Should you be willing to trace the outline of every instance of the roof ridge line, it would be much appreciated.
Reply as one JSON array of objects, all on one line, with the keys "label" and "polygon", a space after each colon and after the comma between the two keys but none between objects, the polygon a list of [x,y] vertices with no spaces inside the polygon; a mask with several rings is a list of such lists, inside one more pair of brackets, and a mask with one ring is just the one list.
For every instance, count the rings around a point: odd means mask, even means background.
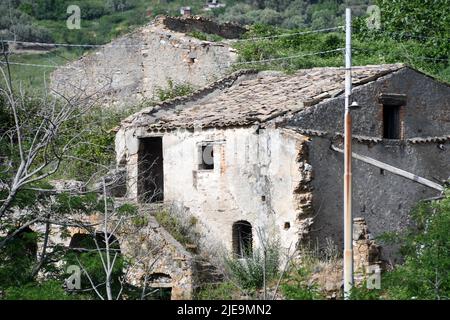
[{"label": "roof ridge line", "polygon": [[257,74],[259,71],[255,69],[243,69],[234,72],[207,85],[200,88],[189,94],[182,96],[177,97],[164,101],[158,103],[152,106],[143,109],[135,113],[121,121],[121,125],[124,123],[128,123],[132,121],[137,117],[143,115],[150,115],[159,111],[163,110],[170,110],[177,105],[198,100],[204,97],[218,89],[222,89],[231,87],[234,83],[237,80],[241,77],[246,75]]}]

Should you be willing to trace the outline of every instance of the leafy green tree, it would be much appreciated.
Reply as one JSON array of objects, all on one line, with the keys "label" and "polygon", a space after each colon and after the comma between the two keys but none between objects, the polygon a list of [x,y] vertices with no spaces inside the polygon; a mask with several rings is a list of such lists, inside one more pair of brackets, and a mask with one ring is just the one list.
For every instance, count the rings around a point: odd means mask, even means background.
[{"label": "leafy green tree", "polygon": [[[105,272],[103,262],[107,260],[106,243],[102,233],[97,233],[93,235],[89,234],[77,234],[72,240],[71,247],[63,258],[65,269],[71,265],[79,266],[83,269],[81,280],[81,292],[86,292],[94,299],[100,298],[93,292],[96,290],[102,293],[106,291]],[[124,259],[120,252],[120,247],[115,237],[110,246],[110,251],[113,255],[117,254],[117,258],[114,259],[114,263],[112,267],[111,280],[112,292],[115,298],[121,290],[121,286],[120,279],[123,275]]]},{"label": "leafy green tree", "polygon": [[404,234],[397,235],[396,239],[401,241],[404,244],[401,251],[404,256],[404,263],[388,273],[382,279],[383,283],[387,282],[387,294],[389,298],[398,299],[450,299],[450,239],[449,235],[450,225],[450,191],[447,189],[444,199],[437,201],[421,203],[414,212],[412,217],[415,224],[415,227]]},{"label": "leafy green tree", "polygon": [[434,1],[390,1],[380,0],[376,1],[381,11],[381,29],[374,29],[369,27],[366,22],[366,17],[356,19],[354,26],[355,36],[359,43],[355,54],[368,57],[376,56],[381,57],[388,62],[404,62],[447,81],[450,81],[449,73],[450,43],[450,7],[446,0]]},{"label": "leafy green tree", "polygon": [[[36,262],[37,240],[37,233],[33,232],[28,228],[11,239],[8,243],[0,252],[0,288],[2,287],[19,286],[30,281],[33,268]],[[1,242],[4,239],[0,239]]]}]

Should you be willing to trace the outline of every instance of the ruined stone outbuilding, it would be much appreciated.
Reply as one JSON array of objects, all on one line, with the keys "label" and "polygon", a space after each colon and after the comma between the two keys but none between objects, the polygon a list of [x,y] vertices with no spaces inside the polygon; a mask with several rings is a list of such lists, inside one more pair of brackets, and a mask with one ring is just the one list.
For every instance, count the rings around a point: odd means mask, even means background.
[{"label": "ruined stone outbuilding", "polygon": [[[199,265],[203,262],[190,252],[159,224],[152,214],[161,208],[147,207],[137,215],[122,220],[123,216],[110,217],[106,231],[110,239],[111,255],[118,253],[129,262],[123,268],[125,282],[141,291],[144,287],[148,296],[144,299],[163,299],[180,300],[193,299],[197,285]],[[88,216],[78,216],[72,215],[70,219],[75,219],[78,225],[83,224],[90,227],[65,226],[64,223],[58,224],[51,224],[48,239],[46,246],[48,252],[52,252],[55,247],[64,247],[67,251],[89,249],[80,244],[84,241],[95,238],[98,244],[104,243],[105,236],[104,221],[102,212]],[[45,234],[46,230],[45,224],[35,222],[20,233],[36,233]],[[39,258],[42,252],[44,239],[40,239],[31,248],[29,252]],[[83,288],[91,287],[87,281],[82,283]],[[45,278],[45,273],[39,276]]]},{"label": "ruined stone outbuilding", "polygon": [[152,22],[103,46],[94,46],[92,51],[79,59],[55,70],[51,76],[51,88],[58,93],[68,97],[86,97],[105,107],[130,107],[150,99],[157,98],[157,90],[169,88],[169,80],[176,84],[188,84],[194,88],[200,88],[226,75],[230,66],[237,58],[237,54],[231,46],[225,42],[213,42],[200,40],[188,35],[195,31],[216,34],[225,38],[238,37],[247,30],[234,24],[219,25],[207,19],[198,17],[178,18],[159,16]]},{"label": "ruined stone outbuilding", "polygon": [[[161,212],[166,209],[159,204],[139,205],[132,214],[120,214],[120,207],[129,204],[126,198],[117,196],[114,192],[115,186],[122,184],[120,180],[106,186],[107,194],[111,201],[106,218],[104,212],[96,211],[89,215],[73,213],[69,215],[55,216],[48,225],[44,222],[35,222],[26,227],[21,229],[17,235],[19,239],[25,234],[39,234],[43,236],[34,238],[27,246],[29,256],[38,259],[42,259],[43,255],[53,252],[55,248],[69,252],[81,252],[92,248],[88,245],[94,238],[100,248],[104,248],[105,238],[105,231],[109,238],[110,249],[111,258],[117,253],[128,262],[122,266],[123,276],[126,284],[146,293],[145,299],[169,299],[174,300],[193,299],[200,277],[209,277],[209,272],[199,275],[205,262],[194,253],[190,252],[165,229],[160,224],[154,216],[156,212]],[[72,180],[53,180],[49,182],[54,188],[55,194],[64,192],[68,195],[88,192],[85,182]],[[14,208],[15,218],[20,222],[20,216],[26,213],[26,209]],[[99,197],[103,196],[103,185],[96,189],[89,188],[89,192],[100,192]],[[86,278],[81,283],[82,289],[91,288]],[[42,214],[48,210],[47,206],[42,206]],[[46,273],[40,272],[39,277],[46,278]],[[55,201],[54,197],[50,197],[50,201]],[[68,279],[70,272],[66,270]],[[116,263],[116,258],[110,259]],[[0,234],[3,238],[7,234]],[[48,239],[46,236],[48,227]]]},{"label": "ruined stone outbuilding", "polygon": [[[315,68],[288,75],[276,72],[241,71],[220,80],[190,95],[144,109],[123,121],[116,137],[117,162],[127,171],[128,195],[136,201],[147,201],[141,195],[158,187],[163,202],[178,203],[185,212],[198,218],[201,231],[201,249],[218,256],[218,248],[240,255],[248,248],[259,246],[260,230],[265,230],[269,237],[278,239],[283,247],[295,246],[305,239],[318,239],[322,244],[328,237],[340,244],[342,240],[342,155],[334,149],[342,147],[343,89],[345,69],[339,68]],[[354,151],[442,184],[450,175],[449,147],[450,137],[450,87],[402,64],[356,67],[353,71],[354,98],[363,107],[354,113]],[[419,200],[438,195],[440,191],[409,180],[368,164],[354,160],[354,215],[365,218],[374,236],[404,228],[409,224],[409,211]],[[140,173],[145,171],[146,158],[152,159],[153,173],[160,178],[151,187]],[[384,252],[389,256],[391,252],[388,247]]]}]

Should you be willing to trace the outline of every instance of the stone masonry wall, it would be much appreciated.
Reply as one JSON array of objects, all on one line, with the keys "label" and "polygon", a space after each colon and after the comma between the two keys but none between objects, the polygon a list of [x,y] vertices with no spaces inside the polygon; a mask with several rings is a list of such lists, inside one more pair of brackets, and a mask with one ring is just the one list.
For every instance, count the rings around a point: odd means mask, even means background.
[{"label": "stone masonry wall", "polygon": [[[147,282],[147,287],[171,287],[171,300],[192,299],[196,285],[197,270],[194,256],[189,252],[164,229],[159,224],[152,215],[155,208],[143,207],[136,217],[119,220],[119,217],[110,218],[108,225],[108,232],[114,231],[113,235],[117,238],[120,248],[121,254],[133,262],[131,268],[124,270],[127,283],[139,287],[143,287],[145,276],[149,278],[153,275],[165,275],[169,281],[164,284]],[[76,227],[68,227],[68,236],[59,225],[52,225],[50,230],[48,246],[48,253],[55,245],[69,247],[72,236],[79,233],[86,234],[87,229]],[[87,224],[96,225],[93,231],[102,234],[104,224],[103,215],[99,213],[87,217],[73,216],[72,218],[80,220]],[[35,232],[43,234],[46,226],[42,224],[35,224],[30,227]],[[37,253],[41,254],[43,242],[39,241]]]},{"label": "stone masonry wall", "polygon": [[160,88],[164,89],[168,87],[168,81],[171,80],[175,83],[188,83],[195,88],[202,87],[220,78],[227,74],[229,65],[237,58],[236,52],[228,44],[202,41],[168,29],[158,20],[146,26],[140,28],[128,35],[119,38],[80,59],[55,70],[51,76],[51,85],[52,89],[69,97],[81,96],[90,98],[103,105],[122,107],[131,106],[144,100],[154,98],[156,90]]},{"label": "stone masonry wall", "polygon": [[[253,230],[253,246],[258,247],[260,242],[257,233],[258,228],[263,228],[271,239],[279,238],[281,244],[284,248],[293,247],[308,234],[311,221],[311,190],[309,186],[312,179],[312,169],[306,158],[307,152],[305,137],[287,130],[251,128],[242,128],[214,129],[199,131],[179,130],[163,133],[164,182],[164,202],[177,202],[197,218],[201,236],[201,249],[217,256],[231,251],[233,223],[242,220],[250,222]],[[145,137],[153,134],[130,128],[125,132],[119,131],[116,138],[117,159],[127,159],[129,195],[137,196],[136,184],[133,177],[137,177],[137,155],[140,133]],[[199,148],[203,142],[213,143],[214,170],[199,170]]]},{"label": "stone masonry wall", "polygon": [[241,37],[244,33],[248,31],[247,29],[241,26],[236,24],[230,23],[219,24],[211,20],[204,17],[198,16],[193,17],[162,17],[160,18],[163,24],[168,28],[172,30],[184,33],[188,33],[193,31],[197,31],[209,34],[215,34],[227,39],[236,39]]},{"label": "stone masonry wall", "polygon": [[[411,69],[402,69],[368,84],[354,88],[353,98],[361,105],[360,109],[352,111],[354,140],[353,145],[353,152],[378,160],[442,184],[450,177],[450,87]],[[343,97],[327,100],[293,116],[289,124],[303,130],[316,130],[309,144],[310,162],[314,169],[313,192],[313,206],[316,217],[314,223],[312,238],[318,238],[323,245],[327,236],[341,245],[343,228],[342,223],[343,155],[330,149],[332,143],[342,149],[342,139],[335,135],[342,134],[344,104]],[[357,160],[353,160],[353,216],[365,218],[369,229],[375,237],[385,232],[402,230],[410,224],[409,212],[422,199],[439,195],[438,191]],[[377,100],[381,93],[405,94],[407,99],[401,115],[401,129],[404,135],[401,140],[383,140],[382,104]],[[384,257],[397,261],[395,245],[383,249]]]}]

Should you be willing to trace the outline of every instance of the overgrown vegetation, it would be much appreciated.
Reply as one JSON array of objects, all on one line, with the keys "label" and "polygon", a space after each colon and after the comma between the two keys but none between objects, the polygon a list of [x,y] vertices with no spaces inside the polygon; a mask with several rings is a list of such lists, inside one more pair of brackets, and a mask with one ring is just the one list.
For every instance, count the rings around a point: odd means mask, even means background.
[{"label": "overgrown vegetation", "polygon": [[281,287],[283,295],[288,299],[295,300],[314,300],[323,299],[323,296],[321,295],[319,287],[314,283],[310,283],[311,271],[304,266],[298,266],[295,270],[291,272],[285,280]]},{"label": "overgrown vegetation", "polygon": [[342,23],[343,19],[343,14],[346,7],[350,7],[354,8],[354,14],[359,15],[364,14],[365,8],[374,1],[362,0],[342,0],[338,1],[334,0],[321,0],[317,1],[299,0],[245,0],[243,1],[227,1],[228,6],[221,11],[217,11],[212,13],[220,22],[230,21],[242,24],[262,24],[274,26],[290,29],[310,27],[316,29],[334,27]]},{"label": "overgrown vegetation", "polygon": [[256,249],[254,251],[244,258],[230,257],[226,257],[225,260],[226,269],[231,279],[238,284],[241,289],[252,291],[260,289],[267,285],[276,278],[279,273],[280,255],[280,246],[278,241],[267,241],[264,246]]},{"label": "overgrown vegetation", "polygon": [[[381,29],[372,29],[368,28],[366,15],[356,18],[353,25],[353,65],[361,65],[391,63],[405,63],[445,81],[450,82],[450,68],[449,64],[450,46],[448,39],[450,39],[450,10],[445,1],[438,1],[439,4],[431,6],[428,2],[414,1],[403,2],[383,1],[378,1],[381,11]],[[238,64],[236,68],[253,67],[260,69],[273,69],[291,71],[303,68],[326,66],[343,66],[343,51],[333,51],[344,47],[344,31],[340,31],[325,33],[315,33],[297,34],[308,31],[308,29],[286,29],[275,26],[257,24],[252,26],[246,37],[251,38],[270,37],[282,34],[293,34],[281,37],[240,42],[236,45],[242,64]],[[261,60],[270,60],[263,63],[257,63]],[[249,65],[248,61],[257,61]],[[433,21],[429,25],[426,21]]]},{"label": "overgrown vegetation", "polygon": [[[103,264],[106,261],[108,253],[104,250],[106,245],[104,239],[103,234],[98,233],[95,238],[89,234],[85,235],[81,234],[81,239],[71,244],[74,247],[67,251],[62,258],[63,264],[63,270],[67,270],[69,266],[73,265],[78,266],[87,272],[81,272],[81,287],[78,292],[87,292],[94,300],[99,298],[94,294],[93,283],[99,292],[105,292],[105,272]],[[110,244],[111,255],[118,254],[112,266],[111,281],[111,290],[115,298],[119,294],[122,286],[120,282],[123,275],[123,271],[126,262],[120,251],[120,247],[117,241]],[[74,294],[78,293],[75,290]]]},{"label": "overgrown vegetation", "polygon": [[381,299],[408,300],[413,299],[424,300],[450,300],[450,239],[449,235],[450,225],[450,192],[447,188],[443,199],[430,202],[421,202],[411,214],[415,226],[404,232],[393,234],[386,234],[381,238],[386,243],[402,243],[401,253],[404,258],[404,262],[396,267],[391,271],[383,273],[381,279],[381,289],[367,290],[364,284],[354,289],[351,296],[355,299]]},{"label": "overgrown vegetation", "polygon": [[195,227],[197,223],[197,219],[193,216],[184,221],[167,211],[160,211],[155,214],[155,217],[159,224],[168,232],[179,242],[184,245],[189,244],[196,244],[197,240],[196,238]]},{"label": "overgrown vegetation", "polygon": [[155,90],[156,94],[160,101],[164,101],[172,99],[176,97],[187,95],[191,93],[195,90],[193,86],[191,84],[187,83],[178,83],[173,80],[169,78],[167,81],[167,87],[165,88],[158,88]]},{"label": "overgrown vegetation", "polygon": [[[37,210],[52,210],[51,220],[60,221],[62,238],[66,240],[70,238],[70,247],[65,247],[59,244],[49,245],[46,253],[39,251],[36,243],[44,241],[45,234],[32,231],[28,227],[8,240],[4,236],[0,240],[0,291],[5,299],[45,299],[58,300],[81,299],[100,299],[96,291],[104,295],[106,288],[106,273],[104,269],[108,253],[112,261],[109,281],[113,298],[122,296],[139,298],[140,289],[124,282],[124,271],[130,265],[131,261],[122,256],[119,244],[115,238],[109,241],[107,250],[105,237],[103,232],[87,232],[90,228],[80,221],[78,225],[84,233],[76,233],[72,238],[66,224],[76,215],[86,217],[104,211],[104,198],[95,193],[90,193],[79,195],[62,192],[52,197],[45,208],[42,196],[38,205],[27,204],[27,211],[28,217],[22,217],[23,221],[38,216]],[[67,271],[69,266],[79,266],[81,270],[81,287],[69,291],[67,286],[63,286],[69,275]],[[136,208],[129,204],[124,204],[117,209],[118,215],[127,216],[136,214]],[[8,235],[22,226],[15,224],[3,224],[0,231]],[[107,199],[107,205],[112,206],[111,199]]]},{"label": "overgrown vegetation", "polygon": [[382,279],[382,287],[387,287],[387,297],[393,299],[450,299],[450,239],[449,235],[450,225],[450,190],[445,191],[445,197],[441,200],[429,202],[423,202],[414,210],[412,217],[416,227],[405,232],[395,235],[396,243],[403,243],[401,251],[405,261],[402,265],[397,266],[393,271],[386,274]]},{"label": "overgrown vegetation", "polygon": [[61,284],[61,281],[55,280],[49,280],[39,283],[35,282],[22,285],[14,287],[10,287],[5,290],[4,295],[5,300],[88,300],[92,298],[88,295],[84,294],[77,295],[71,294],[64,290]]},{"label": "overgrown vegetation", "polygon": [[239,298],[240,290],[236,286],[236,285],[231,282],[222,282],[211,284],[206,284],[202,286],[202,287],[196,295],[196,299],[201,300],[233,300]]},{"label": "overgrown vegetation", "polygon": [[[447,188],[442,199],[429,202],[421,202],[412,212],[413,227],[403,232],[382,235],[378,240],[386,244],[401,243],[401,253],[405,261],[392,269],[381,274],[381,289],[368,289],[365,281],[355,286],[352,291],[350,298],[356,300],[378,300],[382,299],[403,300],[448,300],[450,296],[450,240],[449,236],[450,224],[450,192]],[[323,299],[323,286],[318,286],[319,282],[312,279],[320,280],[320,277],[313,277],[323,268],[331,278],[330,270],[323,267],[327,264],[332,264],[337,261],[337,255],[330,255],[336,257],[331,259],[323,255],[319,256],[308,251],[302,255],[301,264],[292,269],[281,286],[283,295],[290,299]]]},{"label": "overgrown vegetation", "polygon": [[302,246],[299,251],[299,259],[291,262],[285,276],[282,280],[281,285],[281,291],[284,297],[288,299],[299,300],[318,300],[327,298],[325,290],[328,282],[336,291],[339,291],[341,276],[341,270],[339,266],[341,262],[340,255],[337,247],[331,239],[327,239],[326,244],[323,248],[319,248],[318,244],[314,245],[311,244]]},{"label": "overgrown vegetation", "polygon": [[[245,36],[250,39],[255,38],[268,37],[267,39],[238,42],[235,46],[239,53],[239,57],[240,61],[235,65],[235,69],[248,68],[254,68],[262,70],[269,69],[288,71],[294,71],[298,69],[325,66],[342,66],[343,57],[341,51],[330,51],[336,50],[342,47],[344,37],[343,33],[314,34],[307,34],[300,36],[294,34],[305,30],[287,30],[269,26],[259,25],[253,25]],[[270,37],[285,33],[294,35],[275,38]],[[310,55],[318,52],[325,52],[322,54]],[[293,57],[286,60],[285,57]]]},{"label": "overgrown vegetation", "polygon": [[221,40],[225,39],[220,36],[215,34],[210,34],[198,31],[192,31],[188,33],[187,34],[187,35],[204,41],[216,42],[223,41]]},{"label": "overgrown vegetation", "polygon": [[66,123],[67,132],[63,139],[69,139],[75,135],[79,136],[78,141],[74,143],[71,151],[63,162],[64,170],[59,171],[54,177],[56,178],[75,179],[83,181],[89,181],[93,178],[99,178],[101,174],[105,174],[109,170],[114,167],[115,158],[114,147],[114,143],[115,135],[114,128],[118,126],[121,120],[133,113],[136,109],[117,110],[113,109],[106,110],[99,107],[94,107],[89,112],[71,120]]}]

